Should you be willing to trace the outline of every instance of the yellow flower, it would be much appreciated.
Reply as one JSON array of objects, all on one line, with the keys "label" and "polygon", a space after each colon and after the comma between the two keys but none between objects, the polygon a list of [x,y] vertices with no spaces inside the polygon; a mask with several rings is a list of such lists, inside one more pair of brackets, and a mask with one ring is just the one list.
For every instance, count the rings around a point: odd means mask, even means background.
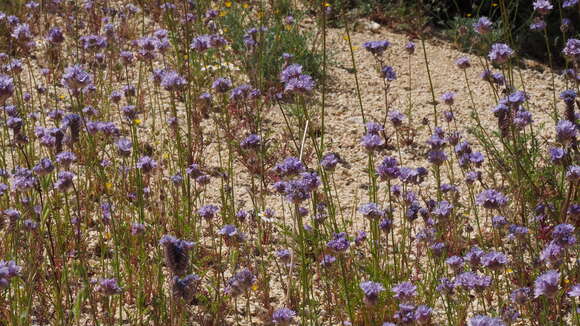
[{"label": "yellow flower", "polygon": [[219,15],[220,17],[224,17],[226,14],[226,12],[224,11],[220,11]]},{"label": "yellow flower", "polygon": [[249,8],[249,4],[245,3],[243,3],[242,6],[244,9],[248,9]]},{"label": "yellow flower", "polygon": [[225,7],[228,8],[230,8],[232,6],[232,2],[230,1],[226,1],[225,3]]},{"label": "yellow flower", "polygon": [[358,46],[354,46],[353,45],[352,50],[355,51],[359,50],[360,47]]},{"label": "yellow flower", "polygon": [[329,7],[332,5],[330,3],[326,2],[324,4],[325,7]]},{"label": "yellow flower", "polygon": [[133,119],[134,124],[139,125],[143,122],[139,119],[135,119],[134,121]]},{"label": "yellow flower", "polygon": [[64,100],[65,96],[64,95],[60,95],[59,98],[60,100]]},{"label": "yellow flower", "polygon": [[349,36],[346,34],[343,35],[343,40],[348,41],[349,40]]},{"label": "yellow flower", "polygon": [[496,3],[492,3],[491,6],[494,7],[498,6],[498,4]]},{"label": "yellow flower", "polygon": [[107,190],[110,190],[112,187],[113,186],[111,182],[107,182],[106,184],[105,182],[105,186]]},{"label": "yellow flower", "polygon": [[505,271],[508,273],[512,273],[513,271],[513,270],[509,268]]},{"label": "yellow flower", "polygon": [[469,13],[465,16],[470,17],[473,15],[470,13]]},{"label": "yellow flower", "polygon": [[107,238],[107,240],[111,239],[111,233],[107,231],[104,236],[106,240]]},{"label": "yellow flower", "polygon": [[570,281],[569,279],[565,279],[564,282],[565,283],[567,284],[571,282]]},{"label": "yellow flower", "polygon": [[252,285],[252,288],[250,288],[254,291],[256,291],[258,289],[258,285],[256,284]]},{"label": "yellow flower", "polygon": [[162,156],[162,158],[166,160],[169,159],[169,154],[168,153],[164,153]]}]

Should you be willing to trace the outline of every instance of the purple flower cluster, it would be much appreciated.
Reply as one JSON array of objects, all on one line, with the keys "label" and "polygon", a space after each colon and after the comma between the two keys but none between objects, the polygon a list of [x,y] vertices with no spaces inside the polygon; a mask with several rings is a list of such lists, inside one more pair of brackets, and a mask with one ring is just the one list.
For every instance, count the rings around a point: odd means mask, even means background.
[{"label": "purple flower cluster", "polygon": [[232,296],[232,297],[236,297],[242,294],[248,290],[251,286],[255,284],[257,280],[255,275],[248,269],[244,268],[238,272],[233,276],[227,280],[226,286],[224,292]]},{"label": "purple flower cluster", "polygon": [[376,304],[378,300],[379,294],[385,290],[385,288],[380,283],[369,281],[365,281],[360,283],[360,287],[364,294],[364,300],[365,304],[371,306]]},{"label": "purple flower cluster", "polygon": [[507,44],[501,43],[496,43],[494,44],[493,44],[490,52],[488,56],[491,61],[499,65],[506,63],[514,54],[514,52]]},{"label": "purple flower cluster", "polygon": [[383,40],[379,41],[371,41],[363,43],[363,48],[374,55],[379,56],[381,56],[390,45],[390,42],[386,40]]},{"label": "purple flower cluster", "polygon": [[15,261],[8,261],[0,260],[0,289],[4,289],[9,287],[11,279],[20,275],[22,268],[15,263]]},{"label": "purple flower cluster", "polygon": [[165,262],[167,266],[173,274],[178,275],[183,275],[185,274],[189,264],[189,256],[188,252],[194,245],[194,243],[176,238],[170,235],[165,235],[161,238],[160,243],[164,249]]}]

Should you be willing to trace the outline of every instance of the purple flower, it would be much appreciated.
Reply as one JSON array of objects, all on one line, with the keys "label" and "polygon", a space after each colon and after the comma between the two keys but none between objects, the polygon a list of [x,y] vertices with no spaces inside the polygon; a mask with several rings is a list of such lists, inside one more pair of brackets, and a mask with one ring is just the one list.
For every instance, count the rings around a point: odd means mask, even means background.
[{"label": "purple flower", "polygon": [[519,129],[522,129],[527,126],[533,123],[532,115],[530,112],[520,108],[516,113],[516,114],[513,120],[514,125]]},{"label": "purple flower", "polygon": [[379,222],[379,226],[380,230],[386,233],[388,233],[392,228],[393,222],[391,219],[387,218],[382,218]]},{"label": "purple flower", "polygon": [[261,138],[259,135],[255,134],[250,134],[244,139],[240,142],[240,147],[243,149],[256,149],[260,147],[261,143]]},{"label": "purple flower", "polygon": [[381,70],[381,76],[388,81],[393,81],[397,79],[397,75],[396,72],[392,66],[384,66]]},{"label": "purple flower", "polygon": [[474,30],[479,34],[483,35],[488,33],[491,32],[493,24],[487,17],[480,17],[478,21],[475,23],[473,25]]},{"label": "purple flower", "polygon": [[7,99],[13,95],[14,90],[14,86],[13,79],[10,77],[6,75],[0,74],[0,105],[4,105]]},{"label": "purple flower", "polygon": [[429,247],[429,248],[434,256],[439,257],[443,254],[445,249],[446,249],[446,246],[444,242],[437,242]]},{"label": "purple flower", "polygon": [[47,35],[46,38],[47,41],[53,44],[59,44],[63,42],[64,42],[64,36],[61,30],[57,27],[54,27],[49,30]]},{"label": "purple flower", "polygon": [[508,263],[508,258],[502,253],[493,251],[486,254],[481,257],[481,264],[486,267],[491,269],[492,270],[499,270],[503,269],[506,264]]},{"label": "purple flower", "polygon": [[550,270],[537,277],[534,283],[534,296],[537,298],[543,295],[550,298],[555,296],[559,289],[560,277],[560,273],[555,270]]},{"label": "purple flower", "polygon": [[283,177],[292,176],[304,171],[305,167],[299,159],[295,157],[288,157],[282,162],[275,165],[274,171]]},{"label": "purple flower", "polygon": [[341,162],[341,160],[338,154],[334,153],[327,153],[321,158],[320,163],[321,167],[325,170],[329,171],[333,171],[335,168],[337,164]]},{"label": "purple flower", "polygon": [[16,39],[18,42],[25,43],[32,41],[33,37],[34,37],[30,30],[30,26],[28,24],[22,23],[24,24],[19,24],[14,27],[11,34],[10,34],[12,38]]},{"label": "purple flower", "polygon": [[537,12],[542,15],[546,15],[553,9],[553,5],[551,4],[549,0],[535,0],[533,3],[533,7],[535,11],[539,11]]},{"label": "purple flower", "polygon": [[291,64],[284,68],[280,74],[280,79],[283,83],[287,83],[289,81],[294,78],[297,78],[302,74],[303,68],[301,65],[297,64]]},{"label": "purple flower", "polygon": [[369,219],[377,219],[384,216],[385,214],[384,210],[383,210],[375,203],[368,203],[360,206],[358,210],[363,216]]},{"label": "purple flower", "polygon": [[447,145],[447,141],[444,136],[446,136],[441,128],[437,127],[434,132],[426,142],[429,146],[430,145],[432,150],[439,150],[446,146]]},{"label": "purple flower", "polygon": [[438,286],[437,284],[436,290],[441,293],[448,295],[452,294],[454,291],[455,286],[454,282],[453,282],[447,278],[440,278]]},{"label": "purple flower", "polygon": [[491,61],[497,64],[502,64],[506,62],[510,59],[510,57],[514,55],[514,51],[506,44],[502,43],[497,43],[493,44],[490,52],[488,56]]},{"label": "purple flower", "polygon": [[473,272],[465,272],[458,275],[455,279],[455,287],[461,287],[467,290],[474,290],[478,292],[481,292],[490,286],[492,281],[491,277],[477,274]]},{"label": "purple flower", "polygon": [[24,192],[32,188],[37,185],[38,179],[33,175],[32,171],[25,168],[16,167],[14,172],[12,176],[12,189],[18,192]]},{"label": "purple flower", "polygon": [[157,168],[157,162],[150,157],[148,156],[143,156],[141,157],[140,157],[136,164],[136,167],[141,170],[144,174],[147,174],[151,172],[155,169]]},{"label": "purple flower", "polygon": [[392,291],[396,294],[393,296],[403,302],[408,302],[412,300],[417,294],[417,287],[415,286],[410,282],[401,282],[392,287]]},{"label": "purple flower", "polygon": [[579,39],[570,38],[567,42],[565,47],[562,51],[563,54],[568,58],[574,61],[576,61],[580,60],[580,41]]},{"label": "purple flower", "polygon": [[82,36],[78,39],[81,41],[82,45],[85,50],[96,51],[100,49],[104,48],[107,46],[107,42],[106,38],[99,35],[84,35],[86,36]]},{"label": "purple flower", "polygon": [[259,90],[255,89],[254,89],[249,85],[245,84],[237,87],[232,90],[230,94],[230,99],[233,101],[241,101],[248,100],[257,96],[259,96],[260,92]]},{"label": "purple flower", "polygon": [[178,275],[184,275],[188,266],[189,262],[189,258],[188,251],[195,246],[193,242],[182,240],[169,235],[165,235],[161,238],[160,243],[164,248],[165,262],[167,266],[173,274]]},{"label": "purple flower", "polygon": [[492,226],[495,228],[500,228],[508,224],[507,219],[503,216],[496,216],[492,217]]},{"label": "purple flower", "polygon": [[107,296],[118,294],[122,292],[122,288],[117,284],[117,280],[114,278],[110,278],[108,279],[101,279],[98,284],[97,291]]},{"label": "purple flower", "polygon": [[58,173],[58,177],[54,184],[54,188],[59,190],[65,192],[70,189],[73,185],[73,180],[75,176],[75,174],[69,171],[61,171]]},{"label": "purple flower", "polygon": [[328,255],[324,255],[321,261],[321,266],[324,267],[329,267],[336,261],[336,257],[326,254]]},{"label": "purple flower", "polygon": [[419,305],[416,309],[414,319],[415,317],[415,322],[419,325],[430,325],[433,311],[433,309],[425,305]]},{"label": "purple flower", "polygon": [[213,219],[218,212],[219,211],[219,207],[215,205],[205,205],[198,209],[197,213],[202,217],[205,219]]},{"label": "purple flower", "polygon": [[405,47],[405,51],[410,55],[414,54],[415,50],[415,43],[414,43],[410,41],[406,43]]},{"label": "purple flower", "polygon": [[578,4],[578,0],[567,0],[563,2],[562,5],[563,8],[571,8]]},{"label": "purple flower", "polygon": [[8,261],[0,260],[0,289],[8,288],[11,279],[15,277],[20,275],[22,268],[15,263],[15,261]]},{"label": "purple flower", "polygon": [[572,141],[576,136],[577,133],[577,129],[576,125],[572,122],[568,120],[561,120],[557,123],[556,130],[556,137],[558,141],[559,142],[565,145]]},{"label": "purple flower", "polygon": [[357,234],[355,238],[355,243],[357,246],[362,244],[367,238],[368,235],[367,232],[360,230],[362,231],[357,232]]},{"label": "purple flower", "polygon": [[180,279],[178,276],[174,276],[172,283],[172,293],[175,298],[179,298],[184,300],[185,302],[189,303],[193,300],[198,284],[201,279],[200,277],[194,274],[190,274]]},{"label": "purple flower", "polygon": [[224,292],[234,297],[236,297],[245,292],[254,284],[256,283],[256,278],[254,274],[248,269],[244,268],[228,280]]},{"label": "purple flower", "polygon": [[40,176],[44,176],[50,173],[54,170],[54,166],[49,158],[42,158],[37,165],[34,166],[32,170],[36,175]]},{"label": "purple flower", "polygon": [[387,40],[384,40],[380,41],[371,41],[363,43],[363,47],[368,51],[374,55],[375,55],[379,56],[383,54],[386,49],[390,46],[390,42],[386,41]]},{"label": "purple flower", "polygon": [[556,267],[562,263],[563,256],[565,251],[563,247],[554,242],[550,242],[541,252],[539,256],[540,261],[545,262],[548,266],[552,266]]},{"label": "purple flower", "polygon": [[230,79],[226,78],[218,78],[213,82],[212,87],[213,89],[220,93],[224,93],[228,91],[228,90],[232,88],[232,83]]},{"label": "purple flower", "polygon": [[83,70],[82,66],[78,65],[74,65],[66,68],[61,80],[61,83],[66,87],[73,91],[76,91],[82,88],[89,86],[92,82],[92,77],[90,74]]},{"label": "purple flower", "polygon": [[405,118],[405,115],[402,113],[398,111],[390,111],[388,115],[388,117],[392,124],[396,127],[400,127],[402,124]]},{"label": "purple flower", "polygon": [[68,152],[62,152],[57,154],[56,157],[56,162],[62,165],[66,168],[68,168],[71,164],[77,160],[77,158],[75,154],[67,151]]},{"label": "purple flower", "polygon": [[187,85],[187,81],[180,75],[176,71],[170,70],[165,70],[162,75],[162,78],[160,84],[164,89],[171,92],[181,90]]},{"label": "purple flower", "polygon": [[580,284],[576,284],[568,291],[568,295],[571,297],[580,297]]},{"label": "purple flower", "polygon": [[495,318],[482,315],[478,315],[473,317],[469,320],[469,326],[506,326],[506,324],[499,318]]},{"label": "purple flower", "polygon": [[400,174],[400,172],[396,158],[392,157],[385,157],[381,163],[376,168],[376,173],[380,176],[382,180],[387,180],[396,179]]},{"label": "purple flower", "polygon": [[578,182],[580,179],[580,166],[578,165],[572,165],[574,166],[569,166],[566,173],[566,179],[571,182]]},{"label": "purple flower", "polygon": [[384,139],[380,135],[371,133],[368,133],[363,136],[361,140],[361,144],[367,151],[371,152],[377,150],[378,150],[383,147],[385,143]]},{"label": "purple flower", "polygon": [[573,105],[574,103],[575,98],[577,97],[577,93],[573,90],[569,89],[570,90],[566,90],[560,93],[560,99],[562,99],[565,103],[567,105]]},{"label": "purple flower", "polygon": [[458,256],[453,256],[445,260],[445,263],[450,266],[453,270],[454,272],[458,272],[462,270],[464,265],[464,262],[462,258]]},{"label": "purple flower", "polygon": [[416,307],[414,305],[410,304],[406,304],[402,303],[403,304],[399,304],[399,310],[395,312],[394,316],[394,319],[398,321],[400,325],[412,325],[415,321],[415,311]]},{"label": "purple flower", "polygon": [[498,209],[505,206],[507,203],[507,198],[500,192],[493,189],[487,189],[477,195],[476,203],[481,206],[488,209]]},{"label": "purple flower", "polygon": [[365,125],[365,129],[366,128],[368,134],[378,134],[385,129],[384,128],[382,125],[381,125],[375,122],[370,122]]},{"label": "purple flower", "polygon": [[285,85],[284,92],[292,94],[308,94],[312,92],[315,86],[315,83],[311,76],[302,74],[295,78],[291,78]]},{"label": "purple flower", "polygon": [[453,105],[455,96],[455,93],[453,92],[446,92],[441,96],[441,100],[446,104],[449,105]]},{"label": "purple flower", "polygon": [[510,300],[514,303],[522,305],[526,303],[526,302],[530,300],[532,292],[531,288],[525,287],[521,288],[519,288],[511,292],[510,296]]},{"label": "purple flower", "polygon": [[464,56],[465,57],[461,57],[456,60],[455,63],[459,69],[466,69],[470,67],[471,67],[470,60],[469,58]]},{"label": "purple flower", "polygon": [[131,224],[131,233],[132,235],[136,235],[141,234],[145,232],[145,224],[135,222]]},{"label": "purple flower", "polygon": [[116,148],[117,146],[117,151],[120,155],[124,157],[128,157],[131,153],[132,149],[132,141],[126,138],[120,138],[115,142]]},{"label": "purple flower", "polygon": [[427,158],[429,162],[435,165],[440,165],[444,163],[447,159],[447,156],[445,152],[440,150],[433,150],[428,152],[428,154]]},{"label": "purple flower", "polygon": [[531,31],[540,31],[545,29],[547,25],[545,21],[539,17],[536,17],[532,22],[529,27]]},{"label": "purple flower", "polygon": [[327,243],[327,247],[334,252],[338,254],[344,252],[349,248],[350,244],[350,243],[345,232],[341,232],[339,233],[335,233],[332,240],[331,240]]},{"label": "purple flower", "polygon": [[570,224],[558,224],[552,231],[552,238],[554,242],[561,246],[567,247],[576,244],[576,238],[574,233],[575,227]]},{"label": "purple flower", "polygon": [[290,325],[296,315],[296,314],[293,310],[286,308],[281,308],[274,311],[274,312],[272,316],[272,322],[277,325],[285,326]]},{"label": "purple flower", "polygon": [[441,218],[439,219],[447,218],[450,216],[454,208],[452,204],[447,201],[443,200],[444,201],[437,202],[432,211],[432,214],[436,217]]},{"label": "purple flower", "polygon": [[278,249],[280,250],[276,250],[275,254],[281,261],[285,263],[289,263],[291,259],[292,255],[291,251],[287,249]]},{"label": "purple flower", "polygon": [[360,282],[360,287],[364,294],[364,300],[365,304],[371,306],[376,304],[378,300],[378,295],[386,289],[379,283],[370,281]]},{"label": "purple flower", "polygon": [[235,226],[231,224],[228,224],[223,227],[217,233],[222,236],[226,239],[226,244],[230,243],[237,243],[245,241],[246,237],[246,235],[238,230]]}]

